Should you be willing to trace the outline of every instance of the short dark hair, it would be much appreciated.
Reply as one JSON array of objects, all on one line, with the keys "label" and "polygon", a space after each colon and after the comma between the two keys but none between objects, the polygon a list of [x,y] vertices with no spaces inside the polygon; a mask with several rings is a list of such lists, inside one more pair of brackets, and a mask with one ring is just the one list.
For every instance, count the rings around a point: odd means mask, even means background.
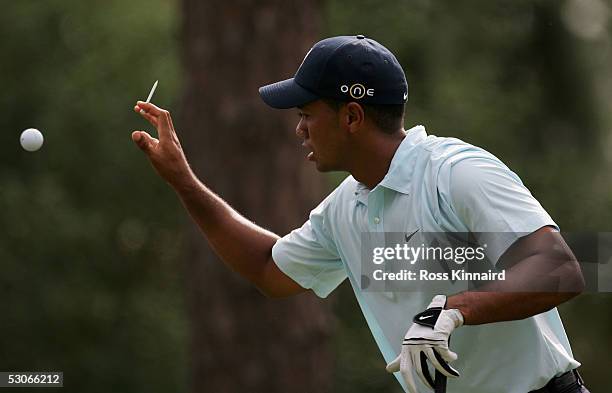
[{"label": "short dark hair", "polygon": [[[370,118],[377,127],[383,132],[387,134],[392,134],[402,127],[405,105],[403,104],[386,105],[372,104],[360,104],[364,109],[365,115]],[[325,98],[321,99],[329,106],[336,111],[338,111],[342,105],[347,103],[349,103],[332,99]]]}]

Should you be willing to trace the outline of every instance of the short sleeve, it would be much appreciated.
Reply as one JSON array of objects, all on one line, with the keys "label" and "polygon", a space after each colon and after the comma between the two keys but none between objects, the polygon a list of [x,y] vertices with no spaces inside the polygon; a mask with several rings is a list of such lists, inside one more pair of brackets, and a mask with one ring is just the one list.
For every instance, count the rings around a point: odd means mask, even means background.
[{"label": "short sleeve", "polygon": [[500,256],[518,239],[546,226],[558,227],[551,217],[523,184],[518,176],[498,160],[485,158],[472,158],[459,161],[452,166],[450,178],[450,197],[452,208],[458,217],[470,231],[480,237],[479,242],[488,246],[488,255],[491,260],[496,263]]},{"label": "short sleeve", "polygon": [[273,259],[281,271],[291,278],[304,288],[313,290],[317,296],[325,298],[347,277],[345,268],[339,256],[329,232],[325,227],[325,209],[330,200],[326,200],[310,213],[309,220],[300,228],[296,229],[276,242],[272,250]]}]

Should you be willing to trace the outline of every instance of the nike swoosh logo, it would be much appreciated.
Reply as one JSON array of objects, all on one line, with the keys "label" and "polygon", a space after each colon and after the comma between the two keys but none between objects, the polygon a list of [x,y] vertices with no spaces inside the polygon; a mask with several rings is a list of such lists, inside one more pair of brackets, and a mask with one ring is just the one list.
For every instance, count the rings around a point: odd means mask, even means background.
[{"label": "nike swoosh logo", "polygon": [[405,241],[408,242],[409,242],[414,235],[420,230],[418,229],[413,232],[414,233],[408,234],[406,232],[405,237]]},{"label": "nike swoosh logo", "polygon": [[427,315],[425,316],[421,316],[417,319],[422,320],[433,317],[435,315]]},{"label": "nike swoosh logo", "polygon": [[408,94],[406,91],[403,96],[403,99],[406,100],[408,96]]}]

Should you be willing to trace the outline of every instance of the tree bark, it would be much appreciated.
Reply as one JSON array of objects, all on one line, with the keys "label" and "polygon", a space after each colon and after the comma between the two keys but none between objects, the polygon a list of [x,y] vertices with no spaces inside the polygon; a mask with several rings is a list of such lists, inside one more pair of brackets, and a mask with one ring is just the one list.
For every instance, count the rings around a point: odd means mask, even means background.
[{"label": "tree bark", "polygon": [[[297,118],[294,112],[273,110],[265,106],[258,94],[258,86],[292,76],[307,51],[317,39],[320,5],[316,2],[282,1],[219,1],[183,0],[182,49],[184,76],[184,93],[179,120],[179,133],[193,169],[204,182],[246,217],[280,234],[284,234],[307,219],[307,214],[321,199],[325,190],[324,179],[301,157],[306,155],[294,133]],[[214,255],[198,230],[189,224],[190,250],[186,266],[187,292],[192,329],[191,346],[193,392],[328,392],[331,382],[331,355],[326,345],[333,325],[329,307],[310,293],[283,300],[268,300],[250,284],[232,272]]]}]

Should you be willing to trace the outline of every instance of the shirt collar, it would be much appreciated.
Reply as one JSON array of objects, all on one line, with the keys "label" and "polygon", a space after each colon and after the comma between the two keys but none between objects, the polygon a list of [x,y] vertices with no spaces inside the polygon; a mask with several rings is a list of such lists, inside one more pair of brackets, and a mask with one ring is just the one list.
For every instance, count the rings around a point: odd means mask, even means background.
[{"label": "shirt collar", "polygon": [[[417,157],[413,149],[427,137],[425,127],[421,125],[417,125],[406,132],[406,136],[400,144],[393,157],[387,174],[377,186],[382,186],[404,194],[408,194],[414,170],[415,162]],[[358,200],[365,204],[364,199],[367,200],[367,187],[361,183],[358,183],[355,190],[355,194]]]},{"label": "shirt collar", "polygon": [[367,206],[368,194],[370,190],[363,184],[357,181],[354,193],[355,199],[357,202],[361,202],[363,204]]},{"label": "shirt collar", "polygon": [[423,141],[427,136],[424,126],[418,125],[408,130],[406,136],[396,151],[391,162],[388,172],[380,183],[380,185],[401,193],[407,194],[409,190],[417,157],[415,153],[415,147]]}]

